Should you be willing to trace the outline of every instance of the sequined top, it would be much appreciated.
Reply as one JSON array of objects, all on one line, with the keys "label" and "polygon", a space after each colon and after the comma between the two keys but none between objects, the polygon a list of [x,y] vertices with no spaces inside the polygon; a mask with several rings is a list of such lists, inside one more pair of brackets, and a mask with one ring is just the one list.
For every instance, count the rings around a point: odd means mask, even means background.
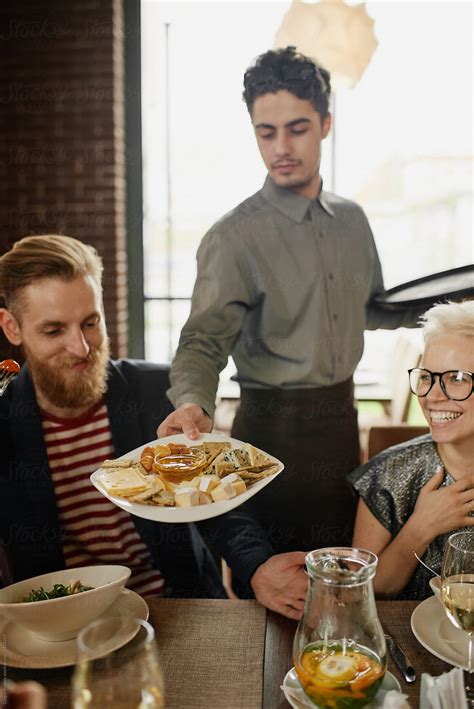
[{"label": "sequined top", "polygon": [[[443,465],[445,469],[445,475],[441,487],[453,484],[455,480],[446,469],[438,453],[430,434],[426,434],[390,448],[384,451],[351,473],[348,478],[377,520],[389,531],[393,538],[398,534],[413,512],[421,488],[429,481],[439,465]],[[419,563],[405,589],[396,597],[402,599],[424,599],[432,593],[429,586],[429,580],[433,575]],[[422,558],[425,563],[439,573],[441,569],[442,556],[444,547],[450,534],[457,530],[435,537]]]}]

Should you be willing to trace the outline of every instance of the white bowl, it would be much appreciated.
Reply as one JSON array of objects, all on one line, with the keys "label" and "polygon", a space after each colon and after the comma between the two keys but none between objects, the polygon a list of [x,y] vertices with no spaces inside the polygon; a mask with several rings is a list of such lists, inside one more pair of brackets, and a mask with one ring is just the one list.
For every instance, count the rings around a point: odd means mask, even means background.
[{"label": "white bowl", "polygon": [[439,577],[435,576],[436,577],[432,577],[429,581],[429,584],[432,591],[439,601],[442,602],[441,599],[441,580]]},{"label": "white bowl", "polygon": [[[43,640],[52,641],[68,640],[74,638],[81,629],[101,615],[115,600],[122,590],[131,573],[128,567],[116,565],[100,565],[63,570],[45,574],[16,583],[0,590],[0,615],[13,622],[27,629]],[[32,590],[42,587],[47,591],[51,590],[56,583],[66,585],[79,580],[83,585],[94,587],[90,590],[60,598],[34,602],[21,602]]]}]

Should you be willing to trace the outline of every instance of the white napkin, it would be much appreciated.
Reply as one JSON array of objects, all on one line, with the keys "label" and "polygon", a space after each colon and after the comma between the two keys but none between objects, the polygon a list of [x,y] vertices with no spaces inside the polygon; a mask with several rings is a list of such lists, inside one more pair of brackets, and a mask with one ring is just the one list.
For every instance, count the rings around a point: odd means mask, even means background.
[{"label": "white napkin", "polygon": [[468,709],[465,692],[463,670],[455,667],[454,669],[437,677],[431,677],[428,673],[423,673],[421,678],[420,701],[420,709],[462,709]]}]

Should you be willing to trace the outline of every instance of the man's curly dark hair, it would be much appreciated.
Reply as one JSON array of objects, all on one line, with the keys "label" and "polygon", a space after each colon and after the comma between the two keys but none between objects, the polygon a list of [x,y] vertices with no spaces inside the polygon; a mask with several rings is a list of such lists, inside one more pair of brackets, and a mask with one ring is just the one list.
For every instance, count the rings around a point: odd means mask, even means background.
[{"label": "man's curly dark hair", "polygon": [[331,89],[329,72],[308,57],[297,52],[295,47],[289,46],[284,49],[270,50],[257,57],[253,65],[246,70],[244,77],[244,87],[243,98],[251,114],[255,99],[268,93],[274,93],[280,90],[286,90],[299,98],[309,100],[323,120],[328,113]]}]

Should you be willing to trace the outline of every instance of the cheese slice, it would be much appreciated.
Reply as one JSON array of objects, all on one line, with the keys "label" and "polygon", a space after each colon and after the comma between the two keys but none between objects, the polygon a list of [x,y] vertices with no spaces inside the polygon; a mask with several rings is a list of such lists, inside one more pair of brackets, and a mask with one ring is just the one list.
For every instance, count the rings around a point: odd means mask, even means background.
[{"label": "cheese slice", "polygon": [[214,502],[231,499],[237,495],[231,483],[223,485],[221,484],[211,491],[211,496]]},{"label": "cheese slice", "polygon": [[231,473],[221,479],[221,484],[223,485],[232,484],[242,480],[240,476],[236,473]]},{"label": "cheese slice", "polygon": [[250,455],[248,450],[244,449],[231,449],[231,450],[224,452],[223,459],[226,462],[231,464],[236,470],[246,465],[250,465]]},{"label": "cheese slice", "polygon": [[177,488],[175,492],[175,505],[178,507],[189,507],[201,504],[200,503],[200,494],[196,487],[187,486],[189,487]]},{"label": "cheese slice", "polygon": [[177,490],[178,491],[184,488],[188,487],[199,488],[201,477],[198,476],[189,481],[183,481],[178,485]]},{"label": "cheese slice", "polygon": [[207,475],[199,477],[199,490],[204,493],[209,494],[218,486],[220,482],[219,478],[215,475]]},{"label": "cheese slice", "polygon": [[211,495],[201,491],[199,491],[199,504],[209,504],[213,502]]},{"label": "cheese slice", "polygon": [[138,493],[130,497],[131,500],[137,502],[144,502],[150,499],[154,496],[165,490],[165,486],[161,480],[158,476],[153,476],[153,480],[147,480],[147,486],[145,490]]},{"label": "cheese slice", "polygon": [[246,484],[243,480],[239,480],[231,483],[232,487],[237,495],[241,494],[247,490]]},{"label": "cheese slice", "polygon": [[145,478],[140,474],[136,468],[118,468],[114,469],[106,470],[99,476],[99,481],[102,486],[109,494],[114,495],[125,496],[138,493],[146,489],[147,485]]}]

